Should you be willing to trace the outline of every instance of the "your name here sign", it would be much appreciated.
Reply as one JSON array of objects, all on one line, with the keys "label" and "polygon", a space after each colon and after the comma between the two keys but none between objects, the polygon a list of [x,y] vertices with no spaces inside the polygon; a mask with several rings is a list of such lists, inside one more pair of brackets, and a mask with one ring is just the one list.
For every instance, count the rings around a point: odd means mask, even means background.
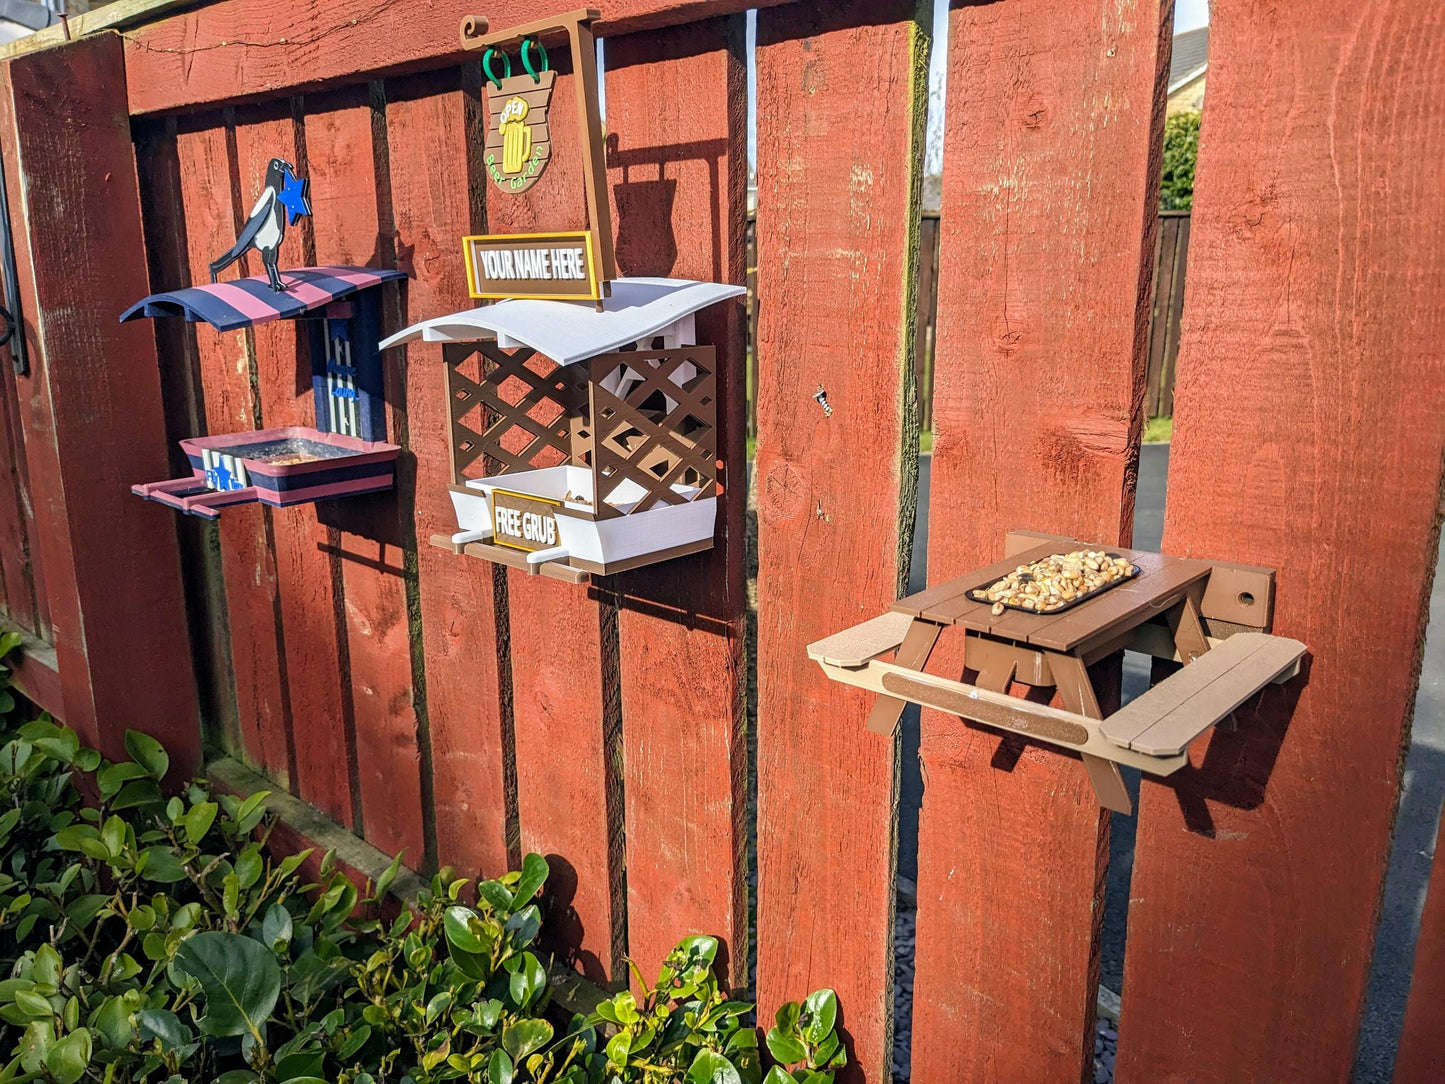
[{"label": "your name here sign", "polygon": [[470,295],[480,299],[513,298],[599,300],[601,296],[595,236],[591,230],[561,233],[488,235],[469,236],[463,239]]}]

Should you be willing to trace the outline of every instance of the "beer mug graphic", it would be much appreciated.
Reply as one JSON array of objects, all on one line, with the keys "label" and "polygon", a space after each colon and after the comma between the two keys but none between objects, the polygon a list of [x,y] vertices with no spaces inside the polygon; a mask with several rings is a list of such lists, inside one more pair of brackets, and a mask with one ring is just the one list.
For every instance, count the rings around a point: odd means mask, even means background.
[{"label": "beer mug graphic", "polygon": [[[523,192],[536,182],[550,158],[551,149],[548,113],[556,76],[540,43],[528,39],[523,42],[521,54],[527,73],[513,77],[511,62],[504,51],[488,48],[483,58],[489,119],[485,140],[484,160],[487,172],[498,188],[511,194]],[[493,67],[493,62],[500,62],[500,72]]]},{"label": "beer mug graphic", "polygon": [[532,132],[526,118],[531,109],[521,97],[512,97],[504,106],[499,121],[499,129],[503,139],[503,160],[502,169],[504,174],[515,174],[520,172],[530,156],[532,147]]}]

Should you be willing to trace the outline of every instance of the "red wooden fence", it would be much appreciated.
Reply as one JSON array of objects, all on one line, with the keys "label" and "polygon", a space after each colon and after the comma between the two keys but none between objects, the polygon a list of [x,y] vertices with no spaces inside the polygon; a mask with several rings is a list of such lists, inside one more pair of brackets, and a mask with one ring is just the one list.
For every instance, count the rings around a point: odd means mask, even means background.
[{"label": "red wooden fence", "polygon": [[[754,962],[762,1013],[823,983],[839,989],[856,1080],[883,1080],[889,1064],[899,749],[863,728],[868,698],[824,679],[803,652],[806,642],[879,612],[905,586],[916,492],[920,168],[929,39],[948,38],[949,72],[937,303],[930,573],[935,582],[998,554],[1010,526],[1128,540],[1140,434],[1154,369],[1157,161],[1172,17],[1169,0],[1093,1],[1074,19],[1044,0],[960,4],[930,29],[928,3],[772,4],[758,14],[757,402],[758,632],[752,659],[744,653],[744,320],[741,305],[709,313],[702,331],[720,350],[725,500],[713,551],[579,588],[457,557],[425,544],[452,524],[440,351],[422,343],[387,355],[387,436],[404,447],[397,493],[284,511],[241,505],[207,528],[129,496],[128,483],[165,476],[178,437],[303,419],[291,326],[221,336],[205,326],[115,322],[140,294],[201,280],[206,261],[228,245],[269,156],[287,154],[314,183],[316,217],[301,230],[294,257],[400,267],[411,277],[385,294],[385,330],[468,304],[459,240],[467,232],[576,227],[581,212],[571,111],[554,113],[555,165],[521,198],[495,192],[478,157],[483,78],[456,38],[464,0],[358,9],[339,0],[216,0],[0,62],[0,136],[32,373],[0,379],[0,583],[6,620],[31,636],[20,680],[33,697],[110,750],[130,725],[161,734],[179,771],[234,757],[410,866],[496,874],[531,849],[551,857],[549,942],[593,982],[625,983],[625,954],[652,970],[675,937],[700,930],[722,935],[736,983]],[[1445,151],[1445,12],[1406,0],[1350,5],[1214,0],[1211,68],[1180,355],[1166,550],[1278,568],[1277,630],[1311,645],[1306,687],[1265,696],[1236,732],[1212,736],[1180,778],[1143,786],[1118,1066],[1120,1079],[1347,1079],[1354,1053],[1413,694],[1441,493],[1445,253],[1417,241],[1445,229],[1432,163]],[[918,1081],[1083,1079],[1089,1072],[1109,823],[1073,761],[931,712],[924,717],[913,1067]],[[744,281],[746,216],[744,0],[619,0],[604,9],[609,182],[623,273]],[[1441,1014],[1438,884],[1422,941],[1400,1079],[1433,1065]],[[758,672],[757,808],[751,820],[744,702],[749,665]],[[484,12],[497,28],[537,17],[537,3],[501,0]],[[749,834],[757,830],[756,944],[749,946]],[[560,65],[558,95],[590,74]]]}]

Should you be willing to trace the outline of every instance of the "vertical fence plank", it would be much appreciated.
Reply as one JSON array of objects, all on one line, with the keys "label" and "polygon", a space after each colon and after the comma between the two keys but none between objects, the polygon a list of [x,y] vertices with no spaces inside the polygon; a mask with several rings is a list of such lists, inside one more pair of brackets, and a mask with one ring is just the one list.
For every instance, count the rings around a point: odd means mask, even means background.
[{"label": "vertical fence plank", "polygon": [[[552,947],[565,955],[595,982],[625,981],[620,758],[620,706],[617,671],[618,621],[615,603],[596,590],[511,570],[507,573],[520,828],[524,849],[545,854],[553,866],[548,888],[553,902],[546,935]],[[554,153],[540,181],[523,194],[506,193],[480,175],[475,183],[484,187],[489,231],[499,233],[573,230],[586,223],[581,137],[574,97],[583,78],[595,78],[595,58],[588,58],[587,71],[577,74],[559,48],[551,59],[558,73],[548,117]],[[545,370],[553,363],[539,358],[534,362]]]},{"label": "vertical fence plank", "polygon": [[1429,164],[1445,154],[1445,8],[1397,0],[1352,7],[1317,0],[1286,5],[1218,0],[1212,6],[1208,111],[1193,212],[1195,223],[1164,543],[1170,553],[1276,567],[1275,630],[1309,646],[1306,681],[1270,691],[1243,712],[1236,733],[1217,732],[1170,784],[1144,782],[1132,882],[1119,1066],[1120,1080],[1203,1079],[1348,1080],[1352,1068],[1420,655],[1439,522],[1445,381],[1445,250],[1418,242],[1445,232],[1445,206]]},{"label": "vertical fence plank", "polygon": [[1436,1079],[1445,1060],[1445,871],[1445,863],[1440,844],[1445,841],[1445,820],[1441,821],[1437,837],[1429,888],[1422,913],[1407,1007],[1394,1065],[1394,1080],[1402,1084],[1421,1084]]},{"label": "vertical fence plank", "polygon": [[199,765],[200,740],[174,526],[128,493],[129,483],[162,475],[167,461],[154,339],[146,328],[119,324],[116,318],[146,279],[138,184],[124,102],[125,73],[120,39],[103,34],[7,61],[0,77],[0,112],[8,196],[12,203],[16,254],[32,372],[17,385],[19,421],[24,430],[38,540],[54,631],[64,718],[87,741],[114,757],[122,751],[125,728],[143,728],[169,744],[174,775],[183,779]]},{"label": "vertical fence plank", "polygon": [[[406,442],[414,462],[414,477],[404,462],[398,485],[413,490],[425,703],[432,763],[434,821],[438,861],[470,874],[500,875],[518,857],[508,829],[515,817],[509,673],[506,661],[505,581],[488,565],[431,547],[429,537],[458,529],[447,489],[451,479],[447,424],[449,405],[439,347],[416,343],[391,353],[405,358]],[[479,110],[475,80],[465,85],[453,73],[387,81],[385,120],[397,265],[411,275],[405,286],[404,324],[469,307],[460,237],[482,230]]]},{"label": "vertical fence plank", "polygon": [[[845,3],[826,9],[781,8],[758,13],[758,281],[760,294],[757,476],[759,521],[758,702],[758,996],[765,1021],[781,1003],[827,984],[837,988],[853,1059],[849,1079],[887,1080],[891,1058],[892,942],[896,814],[896,742],[864,729],[870,696],[826,680],[806,655],[805,644],[880,612],[906,584],[916,490],[917,427],[912,378],[913,315],[930,6],[894,0],[883,4]],[[821,386],[833,414],[813,397]]]},{"label": "vertical fence plank", "polygon": [[[229,640],[220,553],[214,545],[214,528],[196,517],[176,516],[181,568],[203,726],[211,745],[239,748]],[[175,119],[171,118],[132,125],[140,190],[149,279],[145,289],[154,294],[190,285],[186,222],[182,202]],[[202,387],[194,333],[184,319],[151,320],[157,349],[171,477],[181,477],[190,472],[190,464],[178,441],[205,432]]]},{"label": "vertical fence plank", "polygon": [[[235,710],[240,748],[231,749],[283,786],[288,779],[290,760],[286,698],[281,673],[276,569],[266,511],[255,504],[226,509],[217,525],[233,667]],[[188,120],[176,133],[182,211],[185,217],[189,283],[209,282],[208,263],[235,242],[238,225],[228,127],[219,113]],[[261,422],[252,391],[253,356],[247,333],[218,332],[203,323],[191,324],[200,371],[207,433],[224,434],[256,429]],[[241,276],[235,264],[220,276],[224,282]],[[174,516],[167,508],[150,507],[155,515]]]},{"label": "vertical fence plank", "polygon": [[[746,756],[742,654],[744,494],[743,306],[732,303],[699,315],[699,340],[716,345],[719,364],[717,455],[726,462],[714,550],[619,577],[622,688],[629,954],[650,977],[680,935],[708,932],[724,939],[730,980],[746,984]],[[610,39],[606,48],[609,162],[621,273],[741,283],[744,273],[746,91],[742,18],[698,22],[675,30]]]},{"label": "vertical fence plank", "polygon": [[[1107,543],[1129,538],[1146,353],[1157,193],[1157,156],[1169,30],[1169,4],[1150,0],[1121,13],[1113,2],[1097,3],[1064,24],[1050,0],[1005,0],[951,11],[935,379],[929,580],[938,584],[1002,554],[1005,531],[1022,525]],[[925,785],[919,832],[918,917],[912,1063],[918,1081],[1045,1079],[1078,1080],[1091,1069],[1098,944],[1110,825],[1079,761],[1048,747],[1024,745],[939,712],[923,712],[921,743]],[[945,636],[931,669],[957,676],[964,664],[957,641]]]},{"label": "vertical fence plank", "polygon": [[[413,680],[408,586],[416,581],[405,551],[415,549],[409,486],[390,492],[325,506],[322,519],[341,580],[343,636],[350,670],[348,696],[355,715],[355,747],[364,836],[388,854],[405,850],[409,865],[424,866],[428,855],[423,798],[426,774]],[[362,85],[331,96],[307,98],[305,125],[306,163],[319,204],[313,203],[315,258],[321,265],[391,266],[394,261],[387,145],[375,132],[380,117],[372,104],[370,87]],[[388,404],[386,414],[388,439],[399,439],[404,415]],[[384,385],[397,398],[402,373],[388,365]],[[387,287],[382,297],[390,303],[393,288]],[[385,316],[383,335],[392,327]]]},{"label": "vertical fence plank", "polygon": [[[343,736],[349,713],[341,691],[346,675],[341,669],[330,562],[316,545],[316,505],[262,510],[275,574],[275,617],[280,646],[276,659],[285,702],[290,781],[294,791],[349,827],[353,825],[350,778]],[[275,321],[258,325],[249,332],[254,352],[254,391],[262,427],[314,426],[305,327],[296,321]],[[298,138],[289,100],[283,99],[238,111],[234,122],[238,207],[247,211],[263,188],[269,163],[274,157],[297,163]],[[304,222],[290,225],[279,256],[281,268],[307,265],[308,231]],[[239,275],[265,273],[255,252],[243,257]]]}]

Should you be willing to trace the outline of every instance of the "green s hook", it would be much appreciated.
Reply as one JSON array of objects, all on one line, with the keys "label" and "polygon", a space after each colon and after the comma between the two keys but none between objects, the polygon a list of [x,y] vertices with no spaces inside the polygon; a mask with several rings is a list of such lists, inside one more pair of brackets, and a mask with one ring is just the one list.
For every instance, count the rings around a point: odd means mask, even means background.
[{"label": "green s hook", "polygon": [[[502,89],[502,78],[510,78],[512,73],[509,55],[489,47],[484,53],[482,61],[482,67],[487,78],[498,90]],[[491,62],[495,55],[500,55],[505,65],[505,76],[499,77],[492,71]],[[524,63],[526,62],[524,45]]]},{"label": "green s hook", "polygon": [[520,53],[523,66],[532,77],[535,83],[540,83],[540,73],[533,65],[529,55],[530,50],[534,48],[541,54],[541,72],[550,71],[550,64],[548,54],[541,42],[527,37],[522,43]]}]

